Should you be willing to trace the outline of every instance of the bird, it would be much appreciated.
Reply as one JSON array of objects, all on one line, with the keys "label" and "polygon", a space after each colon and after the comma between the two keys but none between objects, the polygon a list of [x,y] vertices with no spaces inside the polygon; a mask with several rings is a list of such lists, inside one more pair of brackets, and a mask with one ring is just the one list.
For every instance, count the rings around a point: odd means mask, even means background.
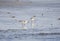
[{"label": "bird", "polygon": [[26,20],[20,20],[18,21],[22,23],[22,29],[27,29],[27,27],[25,25],[29,22]]},{"label": "bird", "polygon": [[9,12],[7,12],[7,14],[12,14]]},{"label": "bird", "polygon": [[35,22],[34,24],[35,18],[37,16],[33,16],[32,18],[31,16],[31,23],[33,29],[35,25]]},{"label": "bird", "polygon": [[36,16],[32,16],[34,17],[31,17],[31,20],[34,21]]},{"label": "bird", "polygon": [[15,18],[15,16],[12,16],[12,18]]},{"label": "bird", "polygon": [[60,18],[57,19],[60,20]]}]

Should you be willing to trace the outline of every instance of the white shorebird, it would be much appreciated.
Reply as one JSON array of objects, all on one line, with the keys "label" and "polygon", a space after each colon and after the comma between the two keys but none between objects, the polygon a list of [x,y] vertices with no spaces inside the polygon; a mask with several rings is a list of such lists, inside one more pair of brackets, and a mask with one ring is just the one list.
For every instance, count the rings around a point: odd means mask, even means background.
[{"label": "white shorebird", "polygon": [[31,16],[31,23],[33,29],[35,25],[35,17],[37,16],[33,16],[32,18]]},{"label": "white shorebird", "polygon": [[22,29],[27,29],[27,27],[25,25],[29,22],[26,20],[20,20],[18,21],[22,23]]}]

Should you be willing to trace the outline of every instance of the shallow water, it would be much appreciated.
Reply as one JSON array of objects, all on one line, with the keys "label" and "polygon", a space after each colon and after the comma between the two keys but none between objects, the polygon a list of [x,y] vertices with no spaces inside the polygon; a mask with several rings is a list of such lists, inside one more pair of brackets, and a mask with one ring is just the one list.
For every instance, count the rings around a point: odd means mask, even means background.
[{"label": "shallow water", "polygon": [[[17,32],[12,31],[8,30],[9,31],[0,31],[0,41],[60,41],[60,35],[38,35],[36,32],[35,34],[29,33],[26,31],[24,31],[22,30],[23,33],[21,33],[21,29],[19,33],[19,31]],[[28,33],[25,33],[26,32]]]},{"label": "shallow water", "polygon": [[[25,5],[21,5],[21,7],[18,3],[18,5],[12,4],[11,5],[7,4],[2,4],[4,3],[0,4],[0,41],[60,41],[60,34],[52,34],[54,35],[51,34],[47,35],[49,34],[44,34],[46,35],[42,34],[40,36],[40,33],[60,33],[60,20],[57,19],[60,18],[60,3],[56,2],[58,3],[54,3],[51,1],[53,3],[49,3],[49,2],[44,4],[44,3],[37,2],[33,2],[32,4]],[[15,17],[19,20],[29,20],[29,23],[26,25],[25,25],[27,28],[27,30],[21,30],[22,26],[21,23],[20,23],[17,21],[11,18],[11,16],[17,16]],[[31,22],[30,18],[33,16],[36,15],[37,17],[36,18],[35,25],[34,29],[30,28],[33,26],[31,26]],[[7,14],[7,12],[10,12],[10,15]],[[42,15],[43,12],[43,17]],[[51,25],[52,24],[54,25]],[[7,29],[9,30],[6,30]]]}]

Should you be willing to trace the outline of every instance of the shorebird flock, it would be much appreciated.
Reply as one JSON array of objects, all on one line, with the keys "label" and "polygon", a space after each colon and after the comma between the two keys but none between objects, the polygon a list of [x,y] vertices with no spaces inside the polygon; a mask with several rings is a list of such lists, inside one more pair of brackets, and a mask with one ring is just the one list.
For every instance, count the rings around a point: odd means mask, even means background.
[{"label": "shorebird flock", "polygon": [[10,16],[10,18],[12,18],[18,22],[21,23],[22,27],[22,29],[27,29],[27,27],[25,26],[28,22],[29,24],[29,21],[31,21],[31,27],[34,28],[35,24],[36,16],[35,15],[30,18],[30,20],[22,20],[15,18],[17,17],[13,15],[13,16],[9,14],[11,14],[12,13],[8,12],[6,13],[10,15]]},{"label": "shorebird flock", "polygon": [[[15,23],[20,23],[21,24],[21,28],[24,29],[28,29],[28,26],[30,26],[32,29],[36,27],[36,25],[39,27],[45,27],[45,24],[41,23],[39,26],[39,23],[38,25],[36,21],[38,18],[38,16],[36,16],[34,15],[29,17],[29,19],[18,19],[15,15],[11,15],[14,14],[9,11],[8,11],[4,13],[8,14],[8,17],[14,19],[12,20],[17,22]],[[50,23],[50,21],[48,26],[50,27],[54,27],[55,26],[54,23]],[[44,19],[45,14],[43,13],[41,13],[41,15]],[[60,18],[57,18],[58,21],[60,21]],[[47,20],[46,22],[48,23]],[[40,20],[39,22],[41,22]],[[40,19],[41,18],[39,18],[39,19]],[[28,24],[29,24],[30,25],[28,25]]]}]

